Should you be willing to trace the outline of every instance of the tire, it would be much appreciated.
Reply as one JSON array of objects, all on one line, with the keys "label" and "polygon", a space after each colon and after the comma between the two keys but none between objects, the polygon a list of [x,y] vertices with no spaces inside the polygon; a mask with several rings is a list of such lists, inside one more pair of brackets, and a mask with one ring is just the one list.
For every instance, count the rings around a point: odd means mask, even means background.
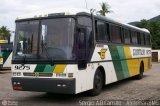
[{"label": "tire", "polygon": [[90,92],[89,90],[89,94],[92,96],[96,96],[99,95],[102,89],[103,85],[103,77],[102,72],[98,69],[97,69],[95,74],[94,77],[93,88]]},{"label": "tire", "polygon": [[139,75],[136,76],[137,79],[140,80],[143,78],[144,69],[144,65],[141,63],[139,71]]}]

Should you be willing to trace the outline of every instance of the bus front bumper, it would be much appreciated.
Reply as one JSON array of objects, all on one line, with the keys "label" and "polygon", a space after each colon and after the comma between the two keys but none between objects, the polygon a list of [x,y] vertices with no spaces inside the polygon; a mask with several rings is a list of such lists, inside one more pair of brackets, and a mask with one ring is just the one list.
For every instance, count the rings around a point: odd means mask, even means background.
[{"label": "bus front bumper", "polygon": [[22,77],[24,78],[18,77],[12,77],[12,85],[14,90],[25,91],[30,91],[45,92],[53,93],[68,94],[75,94],[76,90],[75,92],[75,79],[61,79],[45,78],[26,78]]}]

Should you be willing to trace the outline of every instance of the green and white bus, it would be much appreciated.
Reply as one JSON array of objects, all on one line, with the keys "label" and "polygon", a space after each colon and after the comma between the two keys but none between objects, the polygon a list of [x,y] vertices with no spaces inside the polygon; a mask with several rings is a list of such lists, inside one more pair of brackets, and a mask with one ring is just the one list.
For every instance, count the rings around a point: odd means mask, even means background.
[{"label": "green and white bus", "polygon": [[117,21],[102,16],[96,15],[86,11],[76,11],[68,12],[66,9],[66,12],[60,12],[40,14],[32,15],[32,14],[17,18],[16,23],[16,34],[14,44],[12,66],[12,84],[14,90],[25,91],[29,91],[48,92],[52,93],[73,94],[77,94],[85,91],[89,91],[91,95],[98,95],[101,91],[103,85],[109,84],[117,81],[135,76],[140,80],[143,76],[143,72],[148,71],[151,67],[151,36],[149,31],[145,29],[141,29],[130,25],[121,23]]},{"label": "green and white bus", "polygon": [[0,59],[1,62],[2,60],[2,64],[1,69],[10,69],[11,67],[12,53],[13,43],[8,42],[8,40],[0,40],[0,45],[2,57],[2,59]]}]

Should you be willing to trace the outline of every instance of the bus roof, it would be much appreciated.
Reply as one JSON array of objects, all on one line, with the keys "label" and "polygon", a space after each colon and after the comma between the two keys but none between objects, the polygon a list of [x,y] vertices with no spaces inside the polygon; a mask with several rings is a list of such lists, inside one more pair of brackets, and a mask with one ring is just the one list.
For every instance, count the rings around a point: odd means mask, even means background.
[{"label": "bus roof", "polygon": [[39,11],[32,13],[27,14],[17,17],[17,20],[21,19],[34,18],[42,17],[46,17],[54,15],[61,15],[59,14],[63,15],[61,14],[66,15],[75,15],[81,12],[90,13],[90,11],[85,9],[75,8],[60,8],[58,9],[51,9]]},{"label": "bus roof", "polygon": [[[26,19],[32,18],[45,17],[51,16],[62,15],[73,15],[82,14],[86,14],[90,15],[90,13],[91,15],[90,10],[78,8],[62,8],[58,9],[51,9],[40,11],[39,11],[32,13],[27,14],[17,17],[16,21],[17,20]],[[148,33],[150,33],[149,30],[148,30],[144,28],[140,28],[124,23],[121,22],[114,19],[108,18],[110,17],[103,16],[96,14],[94,14],[95,17],[108,21],[112,23],[114,23],[124,26],[137,30],[142,31]]]},{"label": "bus roof", "polygon": [[148,29],[143,28],[139,28],[135,26],[125,23],[123,23],[117,20],[110,18],[106,16],[98,15],[96,15],[96,17],[110,22],[113,23],[115,23],[122,26],[129,27],[129,28],[141,31],[148,33],[150,33]]}]

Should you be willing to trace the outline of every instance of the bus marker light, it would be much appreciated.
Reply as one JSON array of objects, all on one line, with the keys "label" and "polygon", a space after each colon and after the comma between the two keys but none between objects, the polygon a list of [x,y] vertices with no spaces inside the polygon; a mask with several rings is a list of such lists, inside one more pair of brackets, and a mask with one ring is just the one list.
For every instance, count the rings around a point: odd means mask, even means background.
[{"label": "bus marker light", "polygon": [[17,85],[20,85],[22,83],[18,82],[17,81]]},{"label": "bus marker light", "polygon": [[13,82],[13,85],[16,85],[16,82]]},{"label": "bus marker light", "polygon": [[66,87],[65,83],[64,85],[63,83],[62,87]]},{"label": "bus marker light", "polygon": [[61,84],[57,84],[57,87],[61,87]]}]

